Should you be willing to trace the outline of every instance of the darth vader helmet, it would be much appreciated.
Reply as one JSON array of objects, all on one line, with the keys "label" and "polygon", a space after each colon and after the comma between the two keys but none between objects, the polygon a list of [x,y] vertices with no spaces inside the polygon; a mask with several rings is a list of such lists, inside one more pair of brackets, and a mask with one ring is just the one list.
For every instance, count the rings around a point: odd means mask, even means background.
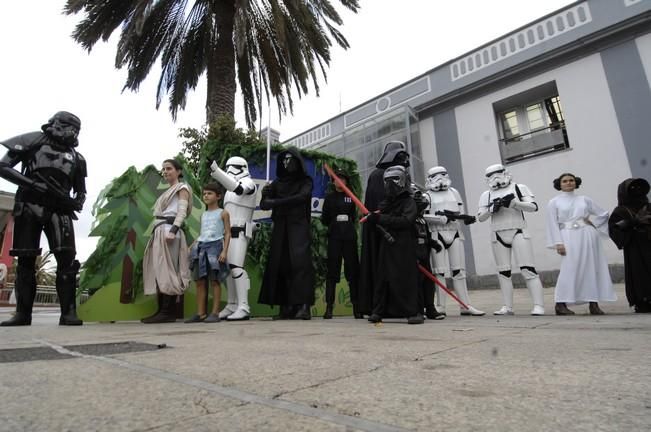
[{"label": "darth vader helmet", "polygon": [[386,144],[384,150],[383,154],[376,164],[376,168],[386,168],[395,165],[400,165],[404,167],[409,167],[409,155],[405,143],[398,141],[391,141]]}]

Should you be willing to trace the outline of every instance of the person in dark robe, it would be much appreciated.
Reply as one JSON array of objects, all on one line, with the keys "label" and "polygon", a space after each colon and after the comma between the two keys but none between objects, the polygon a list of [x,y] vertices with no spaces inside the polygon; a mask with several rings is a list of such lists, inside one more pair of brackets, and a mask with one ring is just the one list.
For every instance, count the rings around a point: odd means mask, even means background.
[{"label": "person in dark robe", "polygon": [[311,319],[310,307],[314,304],[315,275],[312,262],[311,243],[311,202],[313,182],[306,169],[304,162],[296,148],[292,147],[278,154],[276,164],[276,179],[262,189],[261,210],[272,210],[271,216],[273,224],[270,249],[259,298],[259,303],[271,305],[280,305],[280,313],[276,319]]},{"label": "person in dark robe", "polygon": [[[357,215],[356,207],[351,198],[347,196],[339,186],[335,183],[335,190],[327,194],[324,200],[321,221],[328,229],[327,260],[327,272],[325,292],[326,302],[326,309],[323,319],[331,319],[335,300],[335,288],[340,279],[342,260],[344,265],[344,273],[349,286],[350,300],[353,306],[353,314],[356,319],[363,318],[357,307],[358,300],[357,291],[359,264],[356,227]],[[348,175],[342,170],[338,170],[336,174],[344,183],[348,183]]]},{"label": "person in dark robe", "polygon": [[[418,263],[431,273],[432,271],[430,260],[431,251],[433,248],[437,254],[444,248],[437,240],[433,239],[429,229],[429,225],[423,216],[429,205],[429,201],[426,194],[414,187],[413,198],[417,206],[418,214],[415,224],[416,242],[416,254]],[[425,316],[429,319],[440,320],[444,319],[446,315],[438,312],[434,304],[434,294],[435,290],[434,283],[422,273],[418,271],[419,301],[419,311],[425,310]]]},{"label": "person in dark robe", "polygon": [[[377,256],[382,239],[382,235],[373,225],[363,223],[361,237],[360,276],[358,299],[358,312],[363,314],[370,315],[373,309],[373,295],[376,283],[377,273]],[[399,141],[393,141],[386,144],[382,155],[376,164],[376,168],[369,176],[366,187],[364,205],[370,213],[378,210],[381,202],[385,199],[384,182],[383,177],[385,170],[390,166],[399,165],[409,168],[409,155],[406,150],[405,144]]]},{"label": "person in dark robe", "polygon": [[367,223],[375,224],[379,232],[381,227],[392,236],[391,242],[384,235],[380,242],[377,258],[377,275],[373,297],[373,310],[368,320],[373,323],[381,322],[384,317],[389,318],[408,317],[408,324],[422,324],[424,320],[420,307],[416,247],[415,225],[418,211],[410,192],[409,177],[404,166],[393,166],[386,169],[383,176],[386,198],[380,205],[380,213],[370,213],[367,217]]},{"label": "person in dark robe", "polygon": [[648,180],[640,178],[630,178],[618,185],[618,205],[613,211],[609,219],[609,235],[619,249],[624,250],[625,283],[626,295],[630,306],[634,307],[636,313],[651,313],[651,205],[648,198],[650,187]]}]

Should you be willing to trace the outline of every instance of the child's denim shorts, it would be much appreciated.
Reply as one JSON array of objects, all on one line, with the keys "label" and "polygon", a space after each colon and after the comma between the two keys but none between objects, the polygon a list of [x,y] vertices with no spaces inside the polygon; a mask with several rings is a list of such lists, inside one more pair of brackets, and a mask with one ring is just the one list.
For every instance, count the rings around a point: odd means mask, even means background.
[{"label": "child's denim shorts", "polygon": [[223,281],[228,275],[230,271],[227,262],[219,262],[218,258],[223,249],[223,241],[221,240],[206,242],[197,242],[192,248],[190,254],[190,268],[192,271],[192,276],[193,280],[206,279],[213,281]]}]

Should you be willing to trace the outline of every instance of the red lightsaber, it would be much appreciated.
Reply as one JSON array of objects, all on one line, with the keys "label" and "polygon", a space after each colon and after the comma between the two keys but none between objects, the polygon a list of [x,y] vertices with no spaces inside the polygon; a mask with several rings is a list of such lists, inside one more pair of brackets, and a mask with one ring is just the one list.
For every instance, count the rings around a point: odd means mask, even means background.
[{"label": "red lightsaber", "polygon": [[447,293],[451,297],[465,309],[469,309],[467,305],[462,301],[454,294],[442,283],[431,273],[424,267],[420,264],[417,264],[419,269],[426,277],[432,281]]},{"label": "red lightsaber", "polygon": [[[324,163],[325,170],[332,179],[363,213],[365,215],[369,214],[368,210],[364,205],[341,180],[327,163]],[[418,265],[419,270],[427,277],[434,282],[465,309],[469,309],[467,305],[463,302],[454,294],[431,273],[426,268],[419,264]],[[390,234],[380,225],[375,226],[382,231],[385,237],[390,242],[388,236],[393,240]]]}]

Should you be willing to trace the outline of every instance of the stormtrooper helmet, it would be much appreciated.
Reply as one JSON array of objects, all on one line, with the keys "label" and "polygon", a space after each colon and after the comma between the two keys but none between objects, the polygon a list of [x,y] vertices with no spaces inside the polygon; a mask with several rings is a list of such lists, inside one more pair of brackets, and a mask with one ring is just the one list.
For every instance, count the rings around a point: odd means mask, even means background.
[{"label": "stormtrooper helmet", "polygon": [[80,130],[81,123],[79,118],[74,114],[64,111],[59,111],[52,116],[41,128],[43,132],[62,144],[74,147],[78,145],[78,137]]},{"label": "stormtrooper helmet", "polygon": [[250,176],[247,162],[243,157],[235,156],[228,159],[226,163],[226,173],[232,176],[237,180]]},{"label": "stormtrooper helmet", "polygon": [[435,191],[444,191],[448,189],[451,185],[451,181],[448,175],[446,168],[441,166],[437,166],[429,169],[427,173],[426,187],[430,190]]},{"label": "stormtrooper helmet", "polygon": [[508,170],[501,164],[495,164],[486,168],[485,173],[486,181],[491,190],[497,190],[506,187],[511,183],[512,177]]},{"label": "stormtrooper helmet", "polygon": [[400,165],[396,165],[387,168],[383,174],[384,188],[386,195],[391,198],[397,197],[399,195],[410,187],[407,173],[404,167]]}]

